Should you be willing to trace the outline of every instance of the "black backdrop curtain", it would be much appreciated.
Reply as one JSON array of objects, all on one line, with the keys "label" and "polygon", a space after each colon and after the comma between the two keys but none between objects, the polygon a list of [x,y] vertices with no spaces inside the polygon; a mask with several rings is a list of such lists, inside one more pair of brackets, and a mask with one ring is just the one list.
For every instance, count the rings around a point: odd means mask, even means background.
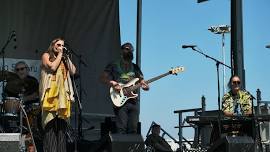
[{"label": "black backdrop curtain", "polygon": [[[108,100],[108,90],[99,80],[99,76],[106,64],[114,59],[119,57],[120,42],[119,15],[119,0],[0,0],[0,42],[1,48],[5,43],[10,32],[15,30],[17,35],[17,42],[12,41],[5,50],[6,56],[10,58],[31,59],[40,59],[42,52],[47,49],[51,40],[57,37],[63,37],[73,51],[82,56],[82,59],[88,66],[81,65],[80,77],[82,83],[81,88],[81,99],[83,107],[83,113],[100,114],[112,114],[111,104]],[[74,61],[77,67],[79,74],[79,61],[77,57],[73,56]],[[18,45],[16,49],[14,49],[14,45]],[[78,89],[80,88],[78,83]]]}]

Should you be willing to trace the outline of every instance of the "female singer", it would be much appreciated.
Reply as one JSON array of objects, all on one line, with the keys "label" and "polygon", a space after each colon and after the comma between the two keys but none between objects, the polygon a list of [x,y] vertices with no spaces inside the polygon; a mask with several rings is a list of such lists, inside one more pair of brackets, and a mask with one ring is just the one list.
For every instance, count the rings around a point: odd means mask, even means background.
[{"label": "female singer", "polygon": [[43,148],[44,152],[66,152],[66,139],[65,134],[67,126],[67,121],[71,114],[71,104],[74,100],[73,94],[74,94],[70,76],[75,74],[76,70],[75,66],[71,61],[68,56],[63,53],[64,45],[64,40],[60,38],[55,38],[51,43],[47,51],[43,53],[42,57],[41,70],[41,77],[39,89],[42,108],[42,122],[44,130]]}]

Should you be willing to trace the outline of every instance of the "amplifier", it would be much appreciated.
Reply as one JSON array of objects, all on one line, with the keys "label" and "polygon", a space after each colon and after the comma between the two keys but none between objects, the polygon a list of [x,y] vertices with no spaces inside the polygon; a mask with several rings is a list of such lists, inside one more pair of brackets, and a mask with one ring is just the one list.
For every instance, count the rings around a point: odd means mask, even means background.
[{"label": "amplifier", "polygon": [[139,134],[110,134],[110,152],[143,152],[144,150],[144,142],[143,137]]},{"label": "amplifier", "polygon": [[20,133],[0,133],[0,152],[19,152],[20,150]]},{"label": "amplifier", "polygon": [[214,145],[206,152],[255,152],[255,145],[254,141],[251,137],[245,136],[237,136],[233,137],[231,136],[227,136],[223,138],[214,143]]}]

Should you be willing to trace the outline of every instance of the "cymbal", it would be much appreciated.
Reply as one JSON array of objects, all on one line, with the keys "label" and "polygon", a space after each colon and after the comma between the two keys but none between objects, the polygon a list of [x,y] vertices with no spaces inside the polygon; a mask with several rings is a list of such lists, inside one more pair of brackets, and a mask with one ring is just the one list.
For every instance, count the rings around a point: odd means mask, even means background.
[{"label": "cymbal", "polygon": [[19,76],[15,73],[10,71],[4,70],[5,71],[0,70],[0,81],[7,80],[15,80],[19,79]]},{"label": "cymbal", "polygon": [[22,92],[23,87],[24,85],[22,81],[18,79],[11,79],[7,80],[7,83],[5,87],[5,92],[7,92],[9,96],[12,95],[12,96],[17,95],[21,92]]},{"label": "cymbal", "polygon": [[36,83],[36,79],[30,78],[21,79],[17,76],[18,77],[14,77],[10,75],[10,77],[11,78],[7,79],[6,87],[5,85],[5,90],[8,94],[15,95],[19,95],[17,94],[24,92],[22,93],[28,94],[30,91],[31,93],[33,92],[37,89],[36,87],[37,81]]}]

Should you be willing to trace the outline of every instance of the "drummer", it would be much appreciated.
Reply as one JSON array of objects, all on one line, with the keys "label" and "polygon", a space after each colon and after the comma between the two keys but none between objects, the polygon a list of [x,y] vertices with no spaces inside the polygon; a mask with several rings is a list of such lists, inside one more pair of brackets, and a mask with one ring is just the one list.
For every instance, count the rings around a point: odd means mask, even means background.
[{"label": "drummer", "polygon": [[8,97],[19,97],[19,94],[23,94],[23,98],[24,104],[29,104],[34,102],[38,102],[38,86],[39,84],[37,79],[32,76],[29,75],[29,68],[27,64],[23,61],[20,61],[15,64],[15,66],[14,71],[16,75],[17,76],[13,76],[8,79],[7,78],[7,83],[5,89],[5,96]]}]

